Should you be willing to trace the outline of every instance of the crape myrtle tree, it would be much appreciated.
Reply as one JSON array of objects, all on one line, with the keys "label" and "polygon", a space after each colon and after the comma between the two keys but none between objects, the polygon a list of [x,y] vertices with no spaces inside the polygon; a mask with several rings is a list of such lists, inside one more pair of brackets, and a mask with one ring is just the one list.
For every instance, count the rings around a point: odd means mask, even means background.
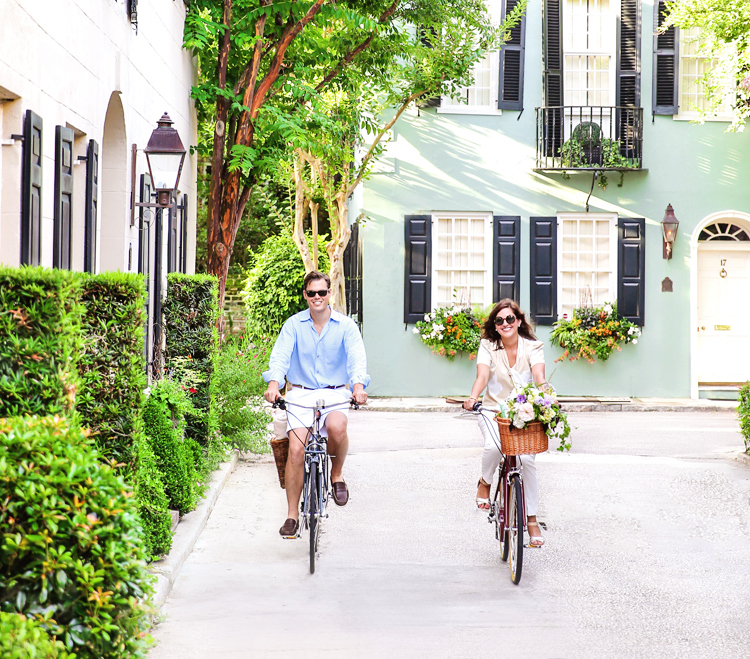
[{"label": "crape myrtle tree", "polygon": [[728,101],[733,110],[733,120],[729,130],[742,131],[750,114],[750,2],[746,0],[682,0],[668,3],[668,14],[660,29],[664,30],[672,26],[680,28],[699,28],[698,43],[700,53],[714,60],[714,64],[700,81],[704,88],[707,102],[706,107],[701,113],[702,117],[716,115]]},{"label": "crape myrtle tree", "polygon": [[[207,271],[219,277],[219,303],[223,305],[225,285],[237,229],[254,185],[275,168],[286,153],[308,153],[315,157],[325,141],[299,138],[305,128],[322,128],[327,108],[336,106],[330,98],[339,92],[354,98],[357,84],[382,89],[387,96],[398,87],[390,82],[394,60],[402,58],[432,86],[419,91],[417,83],[403,87],[404,101],[417,92],[434,93],[436,80],[455,69],[448,66],[442,73],[433,68],[442,57],[426,57],[431,45],[446,61],[451,54],[458,60],[465,59],[462,70],[469,71],[493,36],[484,0],[192,0],[186,21],[185,44],[198,57],[200,84],[193,89],[200,119],[208,128],[196,148],[211,164],[207,198]],[[338,142],[341,149],[351,151],[357,142],[350,128],[363,126],[362,116],[346,120],[350,141]],[[316,168],[319,182],[339,180],[342,159],[337,156],[327,171],[328,178],[320,177],[321,168]],[[466,39],[449,45],[459,32],[468,38],[467,28],[475,31],[472,47]],[[335,240],[344,247],[349,236],[337,226]],[[425,56],[421,65],[415,58],[418,41]],[[421,41],[414,27],[434,38]],[[467,76],[455,76],[454,90],[459,80],[467,81]],[[442,80],[451,91],[451,77]],[[350,174],[353,183],[359,174]]]}]

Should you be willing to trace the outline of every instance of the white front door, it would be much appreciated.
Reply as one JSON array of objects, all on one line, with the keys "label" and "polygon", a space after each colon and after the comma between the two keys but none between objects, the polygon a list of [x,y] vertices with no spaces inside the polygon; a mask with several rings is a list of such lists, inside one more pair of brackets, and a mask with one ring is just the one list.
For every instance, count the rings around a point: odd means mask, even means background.
[{"label": "white front door", "polygon": [[742,383],[750,379],[750,271],[750,245],[743,243],[712,242],[698,244],[698,278],[697,353],[698,384]]}]

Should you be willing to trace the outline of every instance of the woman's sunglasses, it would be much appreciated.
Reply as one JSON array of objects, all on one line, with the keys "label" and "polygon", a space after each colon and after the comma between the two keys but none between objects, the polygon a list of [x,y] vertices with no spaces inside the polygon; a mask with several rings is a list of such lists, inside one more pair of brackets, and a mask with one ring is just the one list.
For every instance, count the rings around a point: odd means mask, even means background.
[{"label": "woman's sunglasses", "polygon": [[328,288],[323,290],[306,290],[305,293],[307,297],[311,299],[315,297],[317,295],[321,297],[321,298],[326,296],[329,292]]},{"label": "woman's sunglasses", "polygon": [[501,326],[505,323],[511,325],[518,319],[513,315],[509,315],[504,318],[500,317],[499,316],[495,318],[494,323],[497,326]]}]

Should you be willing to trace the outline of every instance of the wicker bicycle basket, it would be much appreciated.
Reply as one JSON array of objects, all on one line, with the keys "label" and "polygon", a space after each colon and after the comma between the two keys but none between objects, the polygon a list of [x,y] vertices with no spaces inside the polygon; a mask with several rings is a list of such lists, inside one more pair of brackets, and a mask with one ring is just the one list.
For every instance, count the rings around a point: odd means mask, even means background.
[{"label": "wicker bicycle basket", "polygon": [[498,424],[502,451],[506,455],[527,455],[545,452],[548,448],[548,438],[542,423],[538,421],[527,423],[523,429],[512,427],[510,419],[496,418]]},{"label": "wicker bicycle basket", "polygon": [[289,442],[288,438],[284,438],[282,439],[274,439],[270,440],[272,451],[276,465],[281,488],[285,489],[285,467],[287,462]]}]

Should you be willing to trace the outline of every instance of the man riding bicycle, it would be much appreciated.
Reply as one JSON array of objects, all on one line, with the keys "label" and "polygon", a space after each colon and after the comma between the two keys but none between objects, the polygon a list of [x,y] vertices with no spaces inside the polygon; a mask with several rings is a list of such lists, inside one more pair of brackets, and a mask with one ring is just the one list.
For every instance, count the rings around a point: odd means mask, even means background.
[{"label": "man riding bicycle", "polygon": [[[361,405],[368,401],[365,389],[371,379],[366,371],[366,355],[361,335],[355,322],[350,318],[330,308],[330,280],[327,275],[314,271],[307,274],[302,285],[308,309],[291,316],[284,324],[271,354],[268,370],[262,374],[268,386],[264,396],[271,404],[280,398],[279,388],[288,380],[290,389],[285,396],[288,403],[296,403],[287,413],[287,433],[290,441],[285,476],[285,485],[288,503],[288,517],[280,529],[280,536],[295,537],[299,523],[299,503],[304,480],[304,450],[313,421],[313,412],[296,406],[313,406],[317,400],[324,399],[327,405],[345,402],[351,398]],[[322,413],[321,430],[328,438],[328,451],[331,456],[331,472],[332,494],[335,503],[341,507],[348,502],[349,492],[342,475],[342,471],[349,444],[347,431],[348,409],[340,409]]]}]

